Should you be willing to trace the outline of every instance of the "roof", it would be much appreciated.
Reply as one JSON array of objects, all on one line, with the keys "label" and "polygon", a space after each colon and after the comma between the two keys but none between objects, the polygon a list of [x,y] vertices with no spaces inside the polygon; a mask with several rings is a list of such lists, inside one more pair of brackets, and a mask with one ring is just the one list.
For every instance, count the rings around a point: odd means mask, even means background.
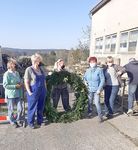
[{"label": "roof", "polygon": [[96,12],[109,2],[112,0],[101,0],[90,12],[90,14],[94,15]]}]

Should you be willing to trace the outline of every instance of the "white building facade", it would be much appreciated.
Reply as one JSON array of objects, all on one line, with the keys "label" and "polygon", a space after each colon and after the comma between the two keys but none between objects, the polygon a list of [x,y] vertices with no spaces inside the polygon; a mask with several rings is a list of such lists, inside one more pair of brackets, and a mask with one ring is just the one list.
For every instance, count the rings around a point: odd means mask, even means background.
[{"label": "white building facade", "polygon": [[91,11],[90,13],[92,16],[91,35],[90,56],[95,56],[99,58],[99,59],[105,57],[109,56],[113,56],[115,58],[120,58],[122,66],[128,62],[129,58],[136,57],[134,58],[138,59],[138,12],[137,14],[138,8],[138,0],[103,0],[95,6]]}]

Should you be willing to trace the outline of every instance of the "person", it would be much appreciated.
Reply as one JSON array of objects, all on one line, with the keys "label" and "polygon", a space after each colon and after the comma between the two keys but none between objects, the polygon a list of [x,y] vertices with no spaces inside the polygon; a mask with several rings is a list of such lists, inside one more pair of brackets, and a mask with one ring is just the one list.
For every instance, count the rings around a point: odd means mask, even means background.
[{"label": "person", "polygon": [[114,109],[114,102],[117,96],[119,89],[119,88],[122,84],[121,77],[121,73],[119,76],[118,72],[123,69],[122,68],[122,67],[118,65],[114,64],[114,60],[112,56],[108,56],[106,60],[107,65],[104,69],[105,81],[104,91],[104,95],[105,105],[106,111],[105,113],[107,118],[109,119],[113,117]]},{"label": "person", "polygon": [[[14,126],[15,128],[19,127],[19,124],[21,120],[22,109],[21,94],[23,83],[22,85],[21,79],[19,74],[16,70],[15,68],[16,64],[16,60],[13,59],[9,59],[7,64],[7,68],[8,70],[4,73],[3,80],[3,86],[5,90],[5,99],[7,99],[8,111],[8,113],[10,124]],[[15,104],[17,108],[17,113],[15,113],[14,108]]]},{"label": "person", "polygon": [[105,81],[104,75],[103,73],[103,69],[97,66],[97,58],[95,57],[89,57],[88,60],[90,66],[86,71],[84,75],[84,80],[88,88],[88,93],[89,91],[88,98],[88,117],[91,117],[92,115],[92,109],[93,99],[96,106],[97,111],[100,123],[101,122],[103,121],[102,110],[101,112],[100,98],[100,94],[103,88]]},{"label": "person", "polygon": [[127,73],[129,79],[128,88],[128,109],[127,114],[132,114],[133,112],[133,103],[135,99],[136,90],[138,85],[138,61],[134,58],[130,58],[129,61],[124,67],[122,71],[121,73],[120,71],[120,75],[122,73]]},{"label": "person", "polygon": [[[25,71],[24,78],[25,85],[27,92],[28,110],[28,119],[27,119],[29,127],[31,127],[33,129],[37,128],[36,127],[40,127],[43,121],[43,112],[45,103],[46,93],[46,78],[44,70],[40,67],[41,61],[42,63],[42,59],[41,55],[40,55],[36,53],[37,54],[35,54],[31,56],[32,66],[28,67]],[[37,113],[37,125],[35,126],[35,113]]]},{"label": "person", "polygon": [[[53,105],[54,108],[57,108],[60,97],[61,96],[63,107],[65,111],[66,111],[70,110],[69,99],[69,93],[67,88],[67,84],[65,83],[61,83],[53,87],[52,93]],[[54,67],[54,71],[59,72],[67,71],[65,69],[65,65],[63,59],[58,59],[55,63]]]}]

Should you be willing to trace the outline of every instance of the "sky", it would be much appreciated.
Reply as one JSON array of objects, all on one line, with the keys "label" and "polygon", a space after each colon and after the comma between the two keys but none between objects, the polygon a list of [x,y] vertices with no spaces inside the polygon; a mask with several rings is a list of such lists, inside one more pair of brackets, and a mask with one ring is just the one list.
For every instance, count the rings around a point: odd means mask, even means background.
[{"label": "sky", "polygon": [[100,0],[0,0],[0,45],[3,47],[19,48],[44,49],[50,48],[63,49],[69,49],[74,48],[78,45],[78,41],[82,38],[83,34],[82,30],[86,28],[88,24],[89,26],[91,21],[88,15],[90,11]]}]

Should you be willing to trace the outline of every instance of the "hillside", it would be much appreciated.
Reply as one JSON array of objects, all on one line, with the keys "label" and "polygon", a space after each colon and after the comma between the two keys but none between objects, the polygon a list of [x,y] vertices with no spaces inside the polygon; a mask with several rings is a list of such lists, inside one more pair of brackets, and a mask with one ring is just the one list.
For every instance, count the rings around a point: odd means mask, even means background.
[{"label": "hillside", "polygon": [[62,51],[60,52],[65,51],[69,51],[66,49],[22,49],[16,48],[2,47],[1,50],[2,48],[2,53],[5,54],[7,54],[11,56],[15,56],[16,58],[16,56],[27,55],[31,55],[37,52],[43,54],[48,54],[52,52],[52,51],[56,51],[54,52],[59,51],[57,52]]}]

